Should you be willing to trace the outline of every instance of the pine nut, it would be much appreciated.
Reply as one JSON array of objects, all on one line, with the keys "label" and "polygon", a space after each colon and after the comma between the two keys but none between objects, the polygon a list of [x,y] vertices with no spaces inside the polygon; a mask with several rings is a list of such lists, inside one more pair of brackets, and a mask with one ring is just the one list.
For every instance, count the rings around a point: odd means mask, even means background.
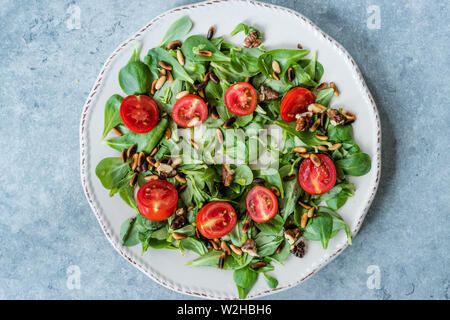
[{"label": "pine nut", "polygon": [[319,126],[320,124],[320,119],[317,119],[313,125],[310,129],[311,132],[315,132]]},{"label": "pine nut", "polygon": [[249,231],[247,230],[249,230],[251,226],[251,222],[250,220],[246,220],[243,224],[241,229],[242,233],[245,233]]},{"label": "pine nut", "polygon": [[222,131],[221,132],[220,128],[217,128],[216,133],[219,143],[221,144],[225,141],[222,140],[224,139]]},{"label": "pine nut", "polygon": [[288,79],[290,82],[294,81],[295,77],[295,73],[292,67],[288,67],[290,68],[287,70]]},{"label": "pine nut", "polygon": [[214,26],[212,26],[208,29],[207,36],[207,40],[211,40],[215,32],[215,30]]},{"label": "pine nut", "polygon": [[183,158],[179,157],[174,159],[171,165],[174,168],[178,167],[178,165],[182,163],[182,159]]},{"label": "pine nut", "polygon": [[218,265],[219,269],[223,269],[225,261],[226,256],[225,252],[223,253],[222,253],[219,259]]},{"label": "pine nut", "polygon": [[150,154],[151,157],[153,157],[156,153],[158,149],[155,147]]},{"label": "pine nut", "polygon": [[191,144],[197,151],[199,149],[199,145],[192,139],[190,139]]},{"label": "pine nut", "polygon": [[240,248],[232,244],[229,245],[232,251],[236,254],[240,256],[240,254],[241,256],[243,252],[242,251]]},{"label": "pine nut", "polygon": [[185,90],[187,91],[182,91],[178,93],[178,94],[174,97],[178,100],[185,96],[189,94],[189,91]]},{"label": "pine nut", "polygon": [[144,180],[149,181],[157,180],[160,178],[156,175],[147,175],[149,176],[145,176],[144,179]]},{"label": "pine nut", "polygon": [[251,265],[251,268],[254,269],[258,269],[266,266],[267,264],[265,262],[261,261],[257,262],[256,262]]},{"label": "pine nut", "polygon": [[177,174],[176,176],[175,174],[175,178],[178,182],[182,184],[186,184],[186,179],[182,177]]},{"label": "pine nut", "polygon": [[293,151],[299,153],[305,153],[307,152],[307,148],[303,147],[297,147],[293,148]]},{"label": "pine nut", "polygon": [[166,128],[165,132],[164,136],[165,134],[165,139],[167,140],[171,138],[171,130],[170,128]]},{"label": "pine nut", "polygon": [[136,170],[136,169],[138,165],[138,159],[139,157],[137,153],[135,153],[134,155],[133,153],[131,164],[131,168],[133,171]]},{"label": "pine nut", "polygon": [[223,239],[221,242],[221,248],[227,255],[231,255],[230,247],[228,245]]},{"label": "pine nut", "polygon": [[315,103],[308,105],[308,111],[315,113],[321,113],[327,110],[327,108],[325,106]]},{"label": "pine nut", "polygon": [[146,157],[144,152],[141,151],[138,156],[137,166],[138,164],[138,166],[142,166],[142,165],[144,162]]},{"label": "pine nut", "polygon": [[214,72],[210,72],[209,75],[210,80],[217,84],[221,81],[220,80]]},{"label": "pine nut", "polygon": [[212,52],[207,50],[201,50],[197,52],[197,55],[209,57],[212,56]]},{"label": "pine nut", "polygon": [[167,71],[167,81],[170,83],[172,83],[174,79],[173,76],[172,72],[171,71]]},{"label": "pine nut", "polygon": [[328,139],[328,137],[323,135],[320,135],[316,134],[315,137],[320,140],[325,141],[329,140]]},{"label": "pine nut", "polygon": [[308,218],[312,218],[314,214],[315,209],[316,208],[312,207],[308,210],[307,214]]},{"label": "pine nut", "polygon": [[304,154],[299,154],[299,156],[305,159],[310,158],[310,154],[306,154],[302,153]]},{"label": "pine nut", "polygon": [[331,82],[330,85],[330,87],[334,89],[334,94],[335,96],[339,96],[340,93],[339,92],[334,82]]},{"label": "pine nut", "polygon": [[317,145],[317,148],[319,151],[326,152],[328,151],[328,148],[327,147],[323,145],[319,145],[318,147]]},{"label": "pine nut", "polygon": [[121,153],[121,159],[124,164],[127,160],[127,149],[123,149]]},{"label": "pine nut", "polygon": [[342,113],[348,120],[355,120],[355,116],[352,112],[345,110],[343,110]]},{"label": "pine nut", "polygon": [[113,133],[117,135],[118,136],[122,136],[122,134],[120,130],[115,127],[113,128],[112,129]]},{"label": "pine nut", "polygon": [[274,186],[271,186],[270,189],[275,195],[275,196],[280,197],[280,192],[278,188]]},{"label": "pine nut", "polygon": [[138,178],[138,174],[136,171],[132,176],[130,180],[129,186],[130,185],[132,187],[133,187],[137,184]]},{"label": "pine nut", "polygon": [[182,44],[181,41],[173,41],[168,44],[167,45],[167,49],[172,50],[174,50],[180,47],[181,47]]},{"label": "pine nut", "polygon": [[273,72],[272,75],[275,80],[280,80],[280,78],[276,72]]},{"label": "pine nut", "polygon": [[185,60],[183,54],[181,50],[177,50],[177,60],[181,66],[184,66],[185,64]]},{"label": "pine nut", "polygon": [[156,91],[157,90],[161,89],[165,82],[166,82],[167,78],[166,76],[161,76],[157,81],[155,87]]},{"label": "pine nut", "polygon": [[164,69],[169,71],[172,70],[172,66],[169,64],[163,61],[159,61],[158,63],[160,67],[161,66]]},{"label": "pine nut", "polygon": [[301,227],[304,228],[305,228],[308,220],[308,215],[305,211],[305,214],[304,212],[301,218]]},{"label": "pine nut", "polygon": [[281,73],[281,69],[279,64],[278,61],[274,60],[272,62],[272,68],[274,72],[278,74]]},{"label": "pine nut", "polygon": [[138,145],[134,144],[132,146],[131,145],[127,151],[127,158],[131,158],[136,152],[137,148],[137,146]]},{"label": "pine nut", "polygon": [[328,87],[328,83],[326,82],[321,83],[317,88],[316,91],[318,92],[322,90],[327,88]]},{"label": "pine nut", "polygon": [[341,146],[342,148],[342,143],[338,143],[334,144],[330,147],[328,149],[329,151],[333,151],[339,149]]},{"label": "pine nut", "polygon": [[317,155],[315,154],[310,154],[310,158],[314,165],[318,167],[321,165],[321,161]]},{"label": "pine nut", "polygon": [[184,234],[173,232],[172,235],[175,240],[181,240],[186,238],[188,237]]},{"label": "pine nut", "polygon": [[298,204],[304,208],[307,209],[313,208],[311,206],[307,204],[300,201],[298,201]]},{"label": "pine nut", "polygon": [[158,80],[156,79],[152,82],[150,94],[151,93],[153,96],[156,92],[156,84]]}]

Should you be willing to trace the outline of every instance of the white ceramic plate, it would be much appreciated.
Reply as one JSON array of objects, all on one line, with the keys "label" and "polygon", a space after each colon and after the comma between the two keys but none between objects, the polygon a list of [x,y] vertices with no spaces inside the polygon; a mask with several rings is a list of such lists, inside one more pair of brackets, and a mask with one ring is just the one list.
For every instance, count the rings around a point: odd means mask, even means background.
[{"label": "white ceramic plate", "polygon": [[[176,8],[155,18],[115,50],[105,63],[83,109],[80,128],[81,160],[81,177],[86,196],[93,211],[110,242],[120,254],[151,278],[166,287],[182,293],[209,298],[224,299],[237,298],[237,291],[232,278],[232,271],[221,271],[211,268],[197,268],[184,265],[197,256],[193,253],[187,253],[184,257],[179,251],[150,249],[145,255],[141,257],[141,245],[130,248],[121,247],[119,239],[119,230],[123,221],[135,213],[118,196],[111,198],[95,176],[95,167],[102,158],[110,156],[119,156],[117,152],[109,148],[101,143],[105,103],[110,96],[116,93],[123,94],[118,84],[118,71],[126,64],[135,46],[135,41],[142,41],[141,60],[148,49],[157,46],[171,23],[183,16],[189,16],[195,24],[190,34],[204,34],[212,24],[216,27],[217,35],[228,35],[238,23],[245,22],[256,27],[264,32],[264,46],[269,49],[278,48],[296,48],[297,42],[310,51],[319,50],[319,59],[325,70],[323,81],[335,81],[342,95],[333,98],[332,106],[343,106],[357,115],[357,120],[354,124],[355,139],[363,151],[372,157],[372,169],[366,176],[351,179],[357,187],[356,193],[339,212],[350,226],[355,236],[376,193],[380,171],[380,126],[377,108],[357,66],[345,49],[299,13],[285,8],[259,2],[235,0],[230,1],[214,0]],[[347,246],[345,234],[342,230],[336,237],[331,240],[327,250],[322,249],[319,242],[307,242],[307,252],[303,260],[292,256],[282,265],[277,265],[273,275],[279,280],[279,288],[270,291],[261,277],[249,293],[249,298],[271,294],[299,284],[333,259]],[[243,35],[227,40],[242,45]]]}]

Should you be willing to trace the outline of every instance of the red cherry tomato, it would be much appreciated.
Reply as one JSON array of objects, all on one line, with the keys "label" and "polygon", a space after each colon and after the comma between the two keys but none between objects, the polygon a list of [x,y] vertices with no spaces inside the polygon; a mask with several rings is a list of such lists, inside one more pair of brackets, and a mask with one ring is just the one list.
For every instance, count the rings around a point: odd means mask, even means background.
[{"label": "red cherry tomato", "polygon": [[246,200],[246,208],[247,212],[253,221],[260,223],[266,222],[274,218],[277,213],[278,207],[278,202],[276,197],[272,191],[262,186],[254,186],[247,195]]},{"label": "red cherry tomato", "polygon": [[315,102],[315,95],[310,91],[304,88],[300,87],[295,87],[286,93],[281,102],[280,107],[280,114],[283,121],[290,122],[296,121],[296,115],[306,112],[309,105]]},{"label": "red cherry tomato", "polygon": [[207,204],[201,208],[197,215],[196,221],[198,229],[203,236],[210,239],[223,237],[232,231],[236,224],[237,218],[236,213],[234,209],[229,203],[222,201],[215,201]]},{"label": "red cherry tomato", "polygon": [[[197,96],[192,94],[188,94],[177,101],[172,110],[172,117],[175,122],[180,126],[185,128],[189,128],[201,125],[207,118],[208,114],[208,109],[206,104],[201,98]],[[197,120],[193,119],[197,117]]]},{"label": "red cherry tomato", "polygon": [[147,219],[154,221],[161,221],[170,217],[174,212],[177,206],[178,198],[178,192],[172,184],[164,180],[154,180],[148,182],[141,186],[137,193],[137,205],[140,212]]},{"label": "red cherry tomato", "polygon": [[159,117],[159,110],[155,101],[151,98],[145,95],[130,95],[125,98],[122,102],[120,108],[120,116],[123,123],[132,131],[136,133],[145,133],[150,131],[154,128],[158,121]]},{"label": "red cherry tomato", "polygon": [[257,94],[255,88],[247,82],[240,82],[231,86],[226,92],[224,98],[225,104],[228,110],[232,113],[237,116],[244,116],[252,114],[256,108],[257,104]]},{"label": "red cherry tomato", "polygon": [[308,193],[314,195],[319,195],[323,194],[327,192],[333,188],[336,182],[336,170],[334,165],[332,161],[328,156],[321,154],[317,154],[317,155],[321,162],[321,166],[316,166],[309,158],[302,161],[299,171],[299,182],[302,188]]}]

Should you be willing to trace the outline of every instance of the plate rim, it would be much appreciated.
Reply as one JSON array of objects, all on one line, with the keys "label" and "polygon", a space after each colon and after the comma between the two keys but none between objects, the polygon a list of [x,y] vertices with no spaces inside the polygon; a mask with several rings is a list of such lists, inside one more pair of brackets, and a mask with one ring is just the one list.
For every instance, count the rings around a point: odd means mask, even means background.
[{"label": "plate rim", "polygon": [[[80,171],[83,190],[90,206],[108,240],[120,255],[153,280],[159,284],[167,288],[176,292],[192,296],[213,299],[222,299],[226,300],[239,298],[222,297],[209,291],[197,292],[184,287],[178,283],[169,283],[160,278],[145,266],[140,264],[122,250],[121,246],[115,242],[100,214],[95,206],[87,183],[86,162],[86,139],[85,135],[86,129],[85,125],[90,111],[90,106],[98,89],[101,85],[104,75],[111,63],[118,53],[130,43],[136,40],[150,27],[159,20],[169,15],[185,10],[187,11],[199,7],[224,3],[237,2],[241,3],[245,2],[250,5],[261,6],[274,10],[278,10],[294,16],[306,23],[333,45],[335,49],[351,63],[353,75],[361,85],[362,92],[365,96],[372,107],[375,116],[376,132],[376,152],[373,162],[373,166],[376,170],[375,181],[373,182],[371,194],[366,204],[359,217],[356,225],[352,232],[353,238],[358,233],[376,194],[379,183],[381,168],[381,127],[379,113],[374,100],[356,63],[344,47],[318,27],[310,20],[295,10],[280,6],[252,0],[209,0],[201,2],[179,6],[164,12],[154,18],[116,48],[103,65],[101,70],[87,98],[82,111],[79,130],[80,152]],[[273,289],[269,289],[247,295],[247,299],[251,299],[264,296],[283,291],[298,285],[307,279],[333,260],[337,256],[349,245],[346,242],[326,259],[321,261],[310,273],[300,279],[295,279],[287,285]]]}]

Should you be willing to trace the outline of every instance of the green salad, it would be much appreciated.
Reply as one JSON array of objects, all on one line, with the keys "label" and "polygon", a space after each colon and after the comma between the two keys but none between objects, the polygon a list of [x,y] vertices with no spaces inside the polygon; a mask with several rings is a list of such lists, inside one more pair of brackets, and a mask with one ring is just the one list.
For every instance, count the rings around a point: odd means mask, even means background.
[{"label": "green salad", "polygon": [[329,107],[332,97],[340,95],[335,83],[320,82],[324,71],[316,53],[302,48],[266,50],[263,46],[263,33],[253,27],[241,23],[231,32],[230,37],[239,33],[246,35],[242,46],[237,46],[216,35],[213,26],[202,35],[188,35],[193,24],[187,16],[172,23],[159,46],[149,50],[142,60],[137,45],[127,64],[120,69],[118,81],[123,92],[112,95],[106,103],[102,143],[118,151],[117,157],[103,158],[96,167],[96,175],[112,197],[117,194],[137,215],[125,220],[120,229],[122,246],[142,245],[142,255],[150,248],[192,251],[199,256],[187,264],[193,267],[209,267],[234,270],[233,277],[240,298],[245,298],[260,275],[264,278],[269,288],[276,288],[279,282],[270,274],[277,264],[282,264],[292,255],[301,259],[307,252],[308,241],[319,241],[325,250],[330,240],[342,230],[351,245],[351,230],[338,211],[354,193],[356,187],[346,178],[369,173],[372,159],[354,142],[352,124],[356,118],[354,114],[342,108]]}]

